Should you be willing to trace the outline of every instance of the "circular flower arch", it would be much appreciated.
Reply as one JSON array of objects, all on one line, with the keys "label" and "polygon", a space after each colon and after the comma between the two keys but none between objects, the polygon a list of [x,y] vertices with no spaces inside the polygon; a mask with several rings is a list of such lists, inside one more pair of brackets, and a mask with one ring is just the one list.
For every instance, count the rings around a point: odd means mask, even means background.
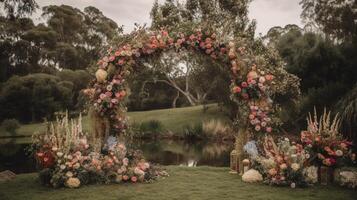
[{"label": "circular flower arch", "polygon": [[[135,69],[140,70],[139,64],[141,59],[157,56],[168,50],[174,50],[178,52],[182,50],[187,50],[206,55],[225,66],[231,73],[231,97],[238,105],[237,117],[234,123],[241,134],[243,140],[246,139],[248,134],[261,134],[273,132],[274,118],[270,116],[274,109],[271,98],[270,97],[274,90],[279,90],[274,81],[277,77],[274,71],[268,68],[247,49],[244,45],[240,45],[238,41],[221,42],[214,33],[208,31],[194,30],[185,33],[169,32],[163,29],[156,31],[150,31],[144,30],[138,31],[127,41],[115,48],[110,48],[107,53],[98,63],[99,69],[95,72],[96,79],[91,83],[91,88],[86,91],[90,98],[95,111],[94,116],[100,120],[95,120],[95,137],[103,137],[103,134],[107,134],[116,135],[124,133],[128,128],[128,121],[126,115],[126,110],[125,99],[128,95],[129,91],[126,79]],[[282,72],[277,75],[282,77]]]}]

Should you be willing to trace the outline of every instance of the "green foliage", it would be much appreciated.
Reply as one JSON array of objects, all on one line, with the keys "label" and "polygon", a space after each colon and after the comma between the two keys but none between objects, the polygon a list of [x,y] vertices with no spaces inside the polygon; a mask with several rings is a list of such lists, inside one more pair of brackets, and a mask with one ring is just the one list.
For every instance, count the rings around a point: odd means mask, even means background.
[{"label": "green foliage", "polygon": [[21,128],[20,127],[20,122],[19,124],[18,120],[14,119],[6,119],[1,123],[1,127],[2,127],[8,132],[12,134],[15,134],[17,129]]},{"label": "green foliage", "polygon": [[0,3],[0,8],[4,9],[5,12],[8,18],[12,19],[22,17],[26,15],[30,15],[35,12],[38,7],[39,7],[35,0],[1,0]]},{"label": "green foliage", "polygon": [[0,103],[2,106],[0,113],[0,119],[9,118],[15,118],[24,122],[37,121],[45,117],[50,118],[54,112],[68,107],[71,97],[71,93],[73,85],[69,82],[63,82],[57,77],[46,74],[33,74],[21,77],[15,76],[4,83],[1,89]]},{"label": "green foliage", "polygon": [[217,30],[216,32],[221,36],[234,38],[235,36],[241,37],[254,38],[255,25],[256,25],[255,21],[250,21],[248,17],[248,7],[251,1],[252,0],[243,0],[239,1],[231,0],[190,0],[183,2],[167,0],[163,4],[159,4],[158,1],[155,1],[150,14],[152,21],[152,28],[157,29],[163,27],[167,27],[169,30],[174,28],[177,29],[183,29],[201,26],[202,27],[206,27],[212,30]]},{"label": "green foliage", "polygon": [[192,141],[199,139],[205,139],[206,137],[203,130],[203,126],[202,122],[198,122],[200,123],[190,124],[183,127],[183,137],[185,140]]},{"label": "green foliage", "polygon": [[146,138],[155,138],[160,134],[161,134],[164,128],[164,127],[161,121],[157,120],[148,120],[150,121],[145,121],[141,123],[138,126],[139,132],[141,136],[141,137]]},{"label": "green foliage", "polygon": [[357,45],[348,43],[338,44],[317,33],[307,32],[303,32],[299,29],[293,28],[286,31],[281,34],[276,36],[276,41],[271,42],[277,49],[279,53],[285,61],[287,71],[298,76],[301,80],[302,100],[298,107],[291,107],[294,112],[284,113],[289,118],[285,118],[289,125],[287,127],[291,126],[297,129],[301,129],[304,124],[304,117],[308,111],[316,107],[321,111],[324,107],[333,108],[335,113],[339,112],[343,112],[344,108],[335,106],[340,99],[350,93],[352,88],[357,81],[357,70],[356,66],[357,62],[353,52],[357,52]]},{"label": "green foliage", "polygon": [[304,19],[308,26],[321,28],[324,33],[328,36],[330,36],[333,38],[339,39],[347,41],[351,41],[356,38],[357,30],[356,22],[357,18],[355,7],[356,6],[356,2],[352,0],[332,0],[328,1],[314,0],[302,0],[300,3],[303,9],[301,16]]},{"label": "green foliage", "polygon": [[357,119],[357,84],[353,89],[348,92],[342,99],[340,99],[337,105],[337,109],[341,112],[342,122],[342,133],[347,137],[355,142],[357,142],[357,123],[356,125]]}]

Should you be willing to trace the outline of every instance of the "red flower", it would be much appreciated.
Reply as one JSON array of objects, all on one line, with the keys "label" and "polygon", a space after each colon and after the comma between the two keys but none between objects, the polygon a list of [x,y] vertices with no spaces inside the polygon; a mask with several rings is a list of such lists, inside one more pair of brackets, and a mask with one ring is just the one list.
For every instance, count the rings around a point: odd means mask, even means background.
[{"label": "red flower", "polygon": [[247,82],[242,82],[241,85],[244,89],[245,88],[248,86]]}]

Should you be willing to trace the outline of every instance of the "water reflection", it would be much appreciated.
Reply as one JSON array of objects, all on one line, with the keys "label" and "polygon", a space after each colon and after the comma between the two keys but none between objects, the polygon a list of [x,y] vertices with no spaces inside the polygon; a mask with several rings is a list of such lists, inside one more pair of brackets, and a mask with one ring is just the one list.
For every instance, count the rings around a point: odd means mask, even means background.
[{"label": "water reflection", "polygon": [[28,144],[24,144],[18,143],[17,139],[11,138],[13,139],[7,138],[9,139],[0,139],[0,171],[6,170],[10,170],[16,173],[26,173],[35,171],[35,162],[34,160],[29,158],[26,150],[28,146]]},{"label": "water reflection", "polygon": [[[229,154],[233,147],[233,143],[217,143],[204,141],[190,142],[167,140],[148,141],[136,140],[130,145],[133,148],[142,150],[147,160],[151,162],[163,165],[176,165],[193,167],[205,165],[210,166],[229,166]],[[17,173],[26,173],[35,171],[35,165],[34,160],[28,157],[25,150],[28,146],[28,144],[24,144],[16,139],[0,139],[0,171],[5,170],[11,170]]]},{"label": "water reflection", "polygon": [[229,154],[233,147],[233,143],[219,143],[200,141],[192,143],[181,141],[163,140],[159,141],[138,141],[134,142],[134,148],[142,149],[146,158],[152,162],[159,163],[163,165],[176,165],[187,166],[192,167],[205,165],[212,166],[229,166]]}]

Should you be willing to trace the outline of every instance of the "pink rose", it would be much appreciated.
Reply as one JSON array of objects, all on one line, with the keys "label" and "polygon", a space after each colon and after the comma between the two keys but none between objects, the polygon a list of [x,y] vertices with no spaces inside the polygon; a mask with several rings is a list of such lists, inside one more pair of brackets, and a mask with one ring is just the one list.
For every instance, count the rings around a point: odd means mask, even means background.
[{"label": "pink rose", "polygon": [[131,181],[134,183],[138,182],[137,181],[137,177],[136,176],[132,176],[134,177],[131,177]]},{"label": "pink rose", "polygon": [[102,99],[102,100],[106,98],[106,94],[102,94],[104,93],[100,94],[100,99]]},{"label": "pink rose", "polygon": [[104,94],[108,97],[112,97],[113,93],[111,92],[107,92]]}]

